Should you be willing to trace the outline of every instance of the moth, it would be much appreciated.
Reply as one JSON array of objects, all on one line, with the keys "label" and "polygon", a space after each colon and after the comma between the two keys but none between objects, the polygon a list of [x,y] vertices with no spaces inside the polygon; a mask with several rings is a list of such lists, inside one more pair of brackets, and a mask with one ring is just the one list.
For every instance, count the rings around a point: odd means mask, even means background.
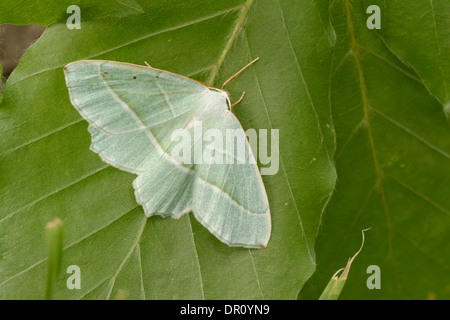
[{"label": "moth", "polygon": [[[199,222],[220,240],[230,246],[253,248],[263,248],[267,246],[271,232],[270,208],[265,188],[254,157],[242,126],[232,112],[229,94],[224,89],[225,84],[253,63],[255,59],[227,81],[221,89],[213,88],[183,76],[151,67],[111,61],[87,60],[70,63],[64,67],[65,78],[72,104],[89,125],[88,129],[92,138],[91,150],[97,153],[103,161],[116,168],[138,175],[133,183],[136,199],[148,217],[155,215],[178,218],[191,211]],[[174,151],[173,131],[182,129],[191,134],[199,122],[203,131],[213,130],[226,136],[232,131],[235,139],[246,142],[240,147],[215,140],[201,147],[200,153],[224,157],[222,163],[207,161],[183,161],[187,154],[177,156]],[[191,141],[193,150],[199,141]]]}]

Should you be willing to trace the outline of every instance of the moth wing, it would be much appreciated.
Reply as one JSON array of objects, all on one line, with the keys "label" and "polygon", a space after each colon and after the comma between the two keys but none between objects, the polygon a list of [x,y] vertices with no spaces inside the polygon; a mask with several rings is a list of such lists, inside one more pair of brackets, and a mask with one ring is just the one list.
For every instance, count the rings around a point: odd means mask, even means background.
[{"label": "moth wing", "polygon": [[64,68],[66,82],[72,104],[87,121],[99,130],[111,134],[116,134],[151,128],[160,124],[169,122],[182,115],[191,112],[198,106],[198,102],[209,92],[208,88],[198,82],[188,78],[157,69],[132,64],[109,61],[93,60],[86,60],[68,64]]},{"label": "moth wing", "polygon": [[[244,131],[237,119],[231,112],[227,111],[209,123],[209,129],[219,129],[224,139],[219,143],[217,138],[212,142],[204,146],[208,154],[223,155],[223,163],[197,164],[196,169],[197,174],[193,188],[194,192],[193,201],[194,214],[197,220],[219,239],[230,246],[239,246],[251,248],[259,248],[267,246],[270,237],[271,229],[270,211],[266,191],[254,157]],[[230,144],[230,133],[227,137],[227,132],[231,133],[236,138],[234,146]],[[208,129],[208,125],[204,123],[204,130]]]},{"label": "moth wing", "polygon": [[[184,164],[170,155],[173,144],[171,134],[175,128],[184,128],[192,123],[192,116],[201,115],[208,98],[209,89],[193,80],[156,69],[122,63],[103,61],[80,61],[65,66],[66,80],[72,104],[89,123],[89,130],[92,136],[91,149],[99,154],[104,161],[118,168],[139,175],[133,183],[138,203],[142,205],[147,216],[157,214],[176,218],[192,210],[196,218],[219,239],[231,246],[241,246],[255,248],[266,246],[270,236],[270,212],[266,192],[252,153],[244,132],[237,119],[228,111],[204,119],[204,129],[234,130],[244,141],[244,151],[253,161],[242,164]],[[227,153],[219,144],[208,144],[209,151]]]},{"label": "moth wing", "polygon": [[92,139],[91,150],[99,154],[103,161],[115,167],[139,175],[133,183],[138,203],[142,205],[147,216],[155,214],[177,217],[192,210],[192,191],[193,173],[192,166],[181,164],[170,156],[170,149],[172,145],[171,134],[174,128],[182,128],[188,124],[196,109],[202,106],[202,99],[209,91],[206,87],[192,80],[163,71],[146,67],[107,61],[81,61],[69,64],[65,68],[66,80],[72,104],[89,124],[89,129]]}]

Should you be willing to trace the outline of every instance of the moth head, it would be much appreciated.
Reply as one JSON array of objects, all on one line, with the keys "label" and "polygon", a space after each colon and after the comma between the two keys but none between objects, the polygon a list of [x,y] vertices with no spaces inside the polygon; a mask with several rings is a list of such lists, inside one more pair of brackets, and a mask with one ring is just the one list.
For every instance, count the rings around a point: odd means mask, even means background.
[{"label": "moth head", "polygon": [[231,111],[231,108],[230,95],[228,91],[220,90],[220,92],[224,98],[227,102],[228,109]]},{"label": "moth head", "polygon": [[227,91],[212,87],[209,87],[210,90],[218,92],[223,98],[224,99],[226,100],[228,108],[231,112],[231,108],[230,95]]}]

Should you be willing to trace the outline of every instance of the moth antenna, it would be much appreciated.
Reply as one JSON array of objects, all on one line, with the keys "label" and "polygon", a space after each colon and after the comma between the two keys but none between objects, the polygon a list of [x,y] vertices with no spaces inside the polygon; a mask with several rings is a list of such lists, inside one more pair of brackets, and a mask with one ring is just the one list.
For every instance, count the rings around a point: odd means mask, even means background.
[{"label": "moth antenna", "polygon": [[259,60],[259,57],[249,63],[241,69],[235,74],[229,78],[229,79],[224,82],[221,89],[223,90],[226,84],[227,84],[231,81],[242,72],[247,68],[254,63]]},{"label": "moth antenna", "polygon": [[231,105],[230,109],[231,107],[231,109],[240,102],[241,102],[244,97],[245,93],[245,91],[244,91],[239,99],[240,100],[238,100],[232,104]]},{"label": "moth antenna", "polygon": [[152,68],[146,61],[144,61],[147,67]]}]

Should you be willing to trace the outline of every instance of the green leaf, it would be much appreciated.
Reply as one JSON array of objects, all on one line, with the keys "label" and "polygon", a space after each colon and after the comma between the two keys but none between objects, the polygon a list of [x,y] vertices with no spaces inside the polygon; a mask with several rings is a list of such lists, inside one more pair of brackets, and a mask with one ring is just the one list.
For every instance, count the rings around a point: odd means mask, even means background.
[{"label": "green leaf", "polygon": [[414,68],[426,87],[438,100],[443,106],[447,116],[450,117],[450,43],[449,39],[450,21],[450,2],[445,0],[425,1],[410,1],[406,4],[403,0],[383,1],[371,1],[370,4],[378,4],[383,12],[383,26],[380,31],[383,39],[391,50],[405,63]]},{"label": "green leaf", "polygon": [[20,25],[35,24],[47,26],[57,22],[64,23],[72,13],[67,13],[67,8],[72,5],[76,5],[80,8],[82,21],[88,21],[94,19],[110,17],[123,17],[130,15],[143,13],[143,10],[135,0],[111,0],[107,1],[101,0],[48,0],[44,2],[32,2],[25,0],[19,0],[15,1],[2,1],[0,4],[0,24],[7,23]]},{"label": "green leaf", "polygon": [[[442,111],[442,105],[428,91],[429,86],[421,80],[420,70],[426,67],[437,70],[442,61],[449,61],[448,53],[445,60],[434,60],[425,65],[425,60],[416,66],[419,76],[390,51],[376,33],[366,27],[366,7],[362,1],[336,0],[331,7],[331,13],[338,40],[334,54],[330,98],[337,139],[336,163],[338,176],[336,191],[326,210],[320,235],[317,242],[318,264],[317,272],[301,293],[301,298],[317,298],[331,275],[344,264],[347,256],[358,247],[356,234],[363,228],[372,227],[363,251],[353,265],[352,274],[341,294],[340,299],[449,299],[450,233],[450,149],[449,126]],[[412,38],[425,38],[430,30],[413,27],[418,20],[409,20],[406,13],[398,17],[397,25],[407,25],[411,32],[402,39],[391,39],[400,43],[388,42],[391,47],[402,47]],[[381,290],[369,290],[366,285],[367,269],[371,265],[378,265],[381,271]],[[399,5],[400,1],[387,1],[383,12],[389,15]],[[404,10],[413,3],[427,1],[402,1]],[[428,46],[429,56],[436,55],[436,47]],[[404,31],[387,29],[383,33]],[[440,73],[435,75],[438,82],[442,80]],[[446,1],[431,1],[436,5]],[[445,42],[449,42],[448,28]],[[421,11],[416,14],[427,14]]]},{"label": "green leaf", "polygon": [[[65,243],[62,267],[77,265],[81,271],[81,290],[67,290],[65,281],[68,275],[62,274],[56,286],[55,299],[113,299],[134,298],[157,299],[220,299],[259,298],[294,299],[316,267],[314,247],[322,212],[332,193],[336,177],[333,161],[334,133],[327,93],[328,91],[332,48],[336,39],[327,14],[328,3],[307,0],[282,2],[243,0],[211,1],[149,1],[138,1],[144,13],[120,18],[84,21],[80,30],[68,30],[64,23],[52,25],[24,56],[6,84],[4,98],[0,107],[0,235],[0,298],[38,298],[45,285],[45,236],[42,226],[57,215],[65,222]],[[230,248],[217,240],[190,215],[174,220],[155,217],[147,219],[135,200],[132,183],[135,176],[107,166],[89,149],[90,139],[86,124],[70,103],[62,69],[69,62],[82,59],[105,59],[141,64],[146,61],[152,66],[192,77],[219,87],[227,78],[255,57],[261,58],[251,70],[244,72],[226,87],[233,98],[238,98],[245,89],[246,97],[234,110],[244,129],[280,129],[280,166],[277,175],[263,177],[271,207],[273,230],[266,250]],[[53,21],[54,13],[44,20],[48,11],[29,6],[42,21]],[[60,11],[57,15],[65,16],[65,6]]]}]

